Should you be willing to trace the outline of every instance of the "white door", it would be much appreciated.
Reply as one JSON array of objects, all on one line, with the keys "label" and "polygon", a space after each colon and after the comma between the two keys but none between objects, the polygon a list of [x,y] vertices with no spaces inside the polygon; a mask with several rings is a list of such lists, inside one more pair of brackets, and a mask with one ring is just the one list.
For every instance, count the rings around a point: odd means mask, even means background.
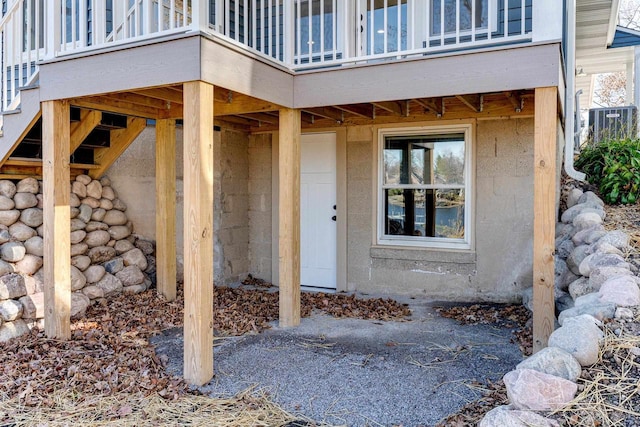
[{"label": "white door", "polygon": [[301,286],[336,289],[336,256],[336,250],[336,133],[317,133],[302,135],[301,140],[301,198],[300,211],[301,227],[300,231],[301,259]]}]

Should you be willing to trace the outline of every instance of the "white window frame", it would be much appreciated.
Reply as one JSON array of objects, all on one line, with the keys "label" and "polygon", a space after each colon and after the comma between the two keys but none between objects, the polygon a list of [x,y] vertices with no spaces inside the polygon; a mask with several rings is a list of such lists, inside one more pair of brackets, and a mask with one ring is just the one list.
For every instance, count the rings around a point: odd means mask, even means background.
[{"label": "white window frame", "polygon": [[[473,181],[473,169],[474,161],[472,148],[473,128],[471,124],[464,125],[411,127],[403,128],[382,128],[378,130],[377,159],[378,164],[376,193],[377,201],[377,228],[376,241],[378,245],[443,249],[472,250],[473,236],[474,201],[472,185]],[[408,136],[415,135],[423,136],[449,134],[464,134],[465,148],[464,184],[465,200],[464,225],[465,235],[463,239],[458,239],[435,237],[396,235],[384,235],[385,216],[383,180],[384,174],[384,148],[385,138],[391,136]]]}]

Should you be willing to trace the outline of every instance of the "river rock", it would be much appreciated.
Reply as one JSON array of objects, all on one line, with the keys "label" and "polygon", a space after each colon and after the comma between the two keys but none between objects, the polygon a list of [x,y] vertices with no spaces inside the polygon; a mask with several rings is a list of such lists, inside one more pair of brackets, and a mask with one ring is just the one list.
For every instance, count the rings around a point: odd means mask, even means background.
[{"label": "river rock", "polygon": [[478,425],[478,427],[529,427],[533,426],[538,427],[559,427],[559,424],[554,420],[548,419],[534,412],[523,410],[512,409],[510,406],[499,406],[486,413]]},{"label": "river rock", "polygon": [[81,271],[85,271],[91,264],[91,260],[88,256],[84,255],[80,255],[72,257],[71,261],[71,265],[75,266],[77,268]]},{"label": "river rock", "polygon": [[93,221],[103,221],[107,211],[105,209],[101,208],[96,208],[98,209],[94,209],[90,219]]},{"label": "river rock", "polygon": [[15,194],[17,190],[16,186],[12,181],[6,180],[0,180],[0,195],[12,199]]},{"label": "river rock", "polygon": [[22,316],[23,310],[22,304],[18,300],[9,299],[8,300],[0,301],[0,319],[4,322],[10,322],[20,318]]},{"label": "river rock", "polygon": [[599,350],[599,341],[605,336],[597,325],[598,321],[590,315],[580,315],[565,319],[562,326],[554,331],[549,338],[548,345],[560,348],[571,354],[582,366],[588,366],[593,364],[598,360]]},{"label": "river rock", "polygon": [[108,261],[116,256],[116,252],[114,248],[109,247],[105,246],[97,246],[89,250],[88,255],[91,259],[93,264],[97,264],[102,263]]},{"label": "river rock", "polygon": [[629,244],[630,238],[628,234],[622,231],[618,230],[614,230],[609,232],[597,241],[597,244],[607,243],[619,249],[624,250],[628,248]]},{"label": "river rock", "polygon": [[148,265],[146,258],[143,252],[139,249],[135,248],[121,255],[123,259],[125,266],[135,265],[142,271],[146,269]]},{"label": "river rock", "polygon": [[601,206],[597,206],[585,204],[578,204],[566,210],[561,216],[561,221],[564,223],[573,223],[573,220],[579,215],[583,213],[595,213],[603,219],[606,217],[605,211]]},{"label": "river rock", "polygon": [[532,355],[516,366],[516,369],[530,369],[534,370],[575,382],[581,373],[581,367],[577,360],[569,353],[557,347],[547,347]]},{"label": "river rock", "polygon": [[11,236],[8,230],[3,230],[0,230],[0,244],[3,244],[11,240]]},{"label": "river rock", "polygon": [[115,200],[117,196],[116,195],[115,191],[113,189],[110,185],[106,185],[102,183],[103,186],[102,191],[102,197],[111,201]]},{"label": "river rock", "polygon": [[83,255],[87,253],[88,249],[89,249],[87,244],[83,242],[80,243],[71,245],[71,248],[70,253],[71,257],[75,257],[79,255]]},{"label": "river rock", "polygon": [[100,265],[92,265],[83,272],[86,278],[87,283],[92,284],[97,282],[101,280],[104,276],[106,272],[104,267]]},{"label": "river rock", "polygon": [[0,210],[4,211],[5,210],[10,210],[14,209],[15,205],[15,204],[12,199],[7,197],[3,195],[0,195]]},{"label": "river rock", "polygon": [[147,289],[145,285],[143,284],[139,284],[137,285],[125,286],[123,289],[123,294],[128,295],[138,294],[143,292]]},{"label": "river rock", "polygon": [[21,214],[22,213],[18,210],[3,210],[5,211],[0,211],[0,224],[8,227],[15,223],[19,218]]},{"label": "river rock", "polygon": [[115,274],[120,271],[124,268],[124,262],[122,257],[116,257],[104,263],[103,265],[108,273]]},{"label": "river rock", "polygon": [[625,307],[618,307],[616,310],[615,315],[614,315],[616,319],[619,319],[632,321],[635,317],[634,311],[632,309]]},{"label": "river rock", "polygon": [[0,327],[0,342],[5,342],[25,334],[29,332],[29,328],[26,322],[22,319],[18,319],[12,322],[3,323]]},{"label": "river rock", "polygon": [[71,187],[71,192],[75,194],[81,199],[86,198],[87,194],[86,185],[81,182],[76,180],[77,181],[72,182]]},{"label": "river rock", "polygon": [[21,210],[29,208],[36,207],[38,203],[38,201],[35,195],[31,193],[16,193],[13,199],[15,204],[15,209]]},{"label": "river rock", "polygon": [[23,223],[19,221],[9,227],[9,232],[13,239],[23,242],[37,235],[36,230]]},{"label": "river rock", "polygon": [[571,239],[575,246],[586,245],[590,245],[598,240],[607,234],[602,225],[597,225],[586,228],[576,232]]},{"label": "river rock", "polygon": [[103,222],[110,226],[125,225],[128,220],[126,215],[124,212],[114,209],[113,210],[107,211],[105,216]]},{"label": "river rock", "polygon": [[87,285],[82,289],[82,293],[92,300],[99,298],[104,298],[104,290],[101,288],[97,286],[93,285]]},{"label": "river rock", "polygon": [[70,230],[71,232],[79,230],[83,230],[86,228],[87,224],[83,221],[81,219],[75,218],[70,220]]},{"label": "river rock", "polygon": [[583,194],[578,201],[578,203],[594,205],[595,206],[604,206],[604,203],[602,199],[598,197],[595,193],[591,191],[588,191],[583,193]]},{"label": "river rock", "polygon": [[625,267],[599,267],[591,271],[589,278],[589,287],[595,292],[599,290],[602,284],[611,278],[619,276],[629,276],[634,274],[627,268]]},{"label": "river rock", "polygon": [[6,274],[13,273],[14,269],[13,264],[11,264],[2,260],[0,260],[0,276],[4,276]]},{"label": "river rock", "polygon": [[38,236],[33,236],[24,242],[25,249],[27,254],[35,255],[41,258],[44,254],[44,242],[42,237]]},{"label": "river rock", "polygon": [[92,197],[87,197],[82,199],[81,200],[82,204],[85,204],[89,206],[93,209],[99,208],[100,207],[100,203],[99,200]]},{"label": "river rock", "polygon": [[21,297],[19,300],[23,307],[22,319],[38,319],[44,317],[44,292],[38,293]]},{"label": "river rock", "polygon": [[567,318],[574,317],[585,314],[588,314],[601,321],[605,319],[609,319],[614,317],[616,307],[614,303],[606,302],[596,299],[596,301],[586,303],[576,300],[576,303],[573,308],[568,309],[561,312],[558,317],[558,323],[562,326]]},{"label": "river rock", "polygon": [[79,208],[75,207],[71,207],[70,210],[70,219],[78,218],[77,217],[80,212]]},{"label": "river rock", "polygon": [[85,174],[80,174],[82,175],[78,175],[75,180],[81,183],[86,186],[92,182],[92,178],[89,176]]},{"label": "river rock", "polygon": [[130,265],[122,269],[122,270],[115,274],[117,278],[121,281],[124,287],[142,284],[144,281],[145,277],[139,267],[134,265]]},{"label": "river rock", "polygon": [[81,204],[80,199],[75,193],[71,193],[70,196],[70,206],[73,208],[78,208],[80,205]]},{"label": "river rock", "polygon": [[83,241],[87,234],[88,233],[84,230],[76,230],[70,233],[70,240],[71,244],[77,244]]},{"label": "river rock", "polygon": [[15,264],[15,272],[25,275],[32,275],[36,272],[42,267],[43,263],[42,257],[30,254],[26,254],[24,258]]},{"label": "river rock", "polygon": [[16,186],[16,191],[19,193],[31,193],[35,195],[39,193],[39,182],[34,178],[31,177],[20,180]]},{"label": "river rock", "polygon": [[572,188],[568,193],[566,197],[566,204],[567,208],[570,208],[574,206],[579,203],[579,198],[583,195],[583,191],[582,190],[577,188]]},{"label": "river rock", "polygon": [[44,292],[44,272],[42,267],[38,272],[31,276],[23,276],[28,296],[35,293]]},{"label": "river rock", "polygon": [[576,229],[584,229],[599,225],[603,223],[602,217],[598,214],[594,212],[584,212],[579,214],[573,219],[572,223]]},{"label": "river rock", "polygon": [[93,180],[86,186],[87,192],[87,196],[99,200],[102,198],[102,186],[99,181],[95,180]]},{"label": "river rock", "polygon": [[25,284],[24,278],[18,274],[11,273],[0,277],[0,300],[20,298],[22,296],[27,295],[27,290]]},{"label": "river rock", "polygon": [[575,248],[571,253],[566,261],[569,268],[573,273],[577,275],[581,275],[579,267],[582,262],[590,253],[590,246],[586,245],[580,245]]},{"label": "river rock", "polygon": [[575,248],[573,241],[569,239],[564,241],[555,246],[558,248],[556,249],[557,255],[566,260],[570,254]]},{"label": "river rock", "polygon": [[100,199],[100,208],[106,211],[112,210],[113,208],[113,204],[111,200],[105,198],[101,198],[103,199]]},{"label": "river rock", "polygon": [[117,240],[121,240],[131,235],[131,231],[130,228],[124,225],[119,225],[117,226],[108,227],[110,228],[108,230],[113,240]]},{"label": "river rock", "polygon": [[568,285],[568,291],[571,296],[574,300],[579,297],[597,291],[591,287],[590,287],[589,283],[589,279],[584,277],[580,277]]},{"label": "river rock", "polygon": [[122,292],[122,288],[123,288],[122,284],[119,279],[112,275],[108,273],[99,281],[94,285],[98,287],[104,291],[104,297],[108,297],[116,295]]},{"label": "river rock", "polygon": [[90,221],[92,216],[93,210],[89,205],[82,203],[79,207],[79,213],[76,217],[86,223]]},{"label": "river rock", "polygon": [[602,302],[609,302],[619,306],[628,307],[634,307],[640,305],[640,289],[638,286],[638,279],[634,276],[619,276],[617,277],[613,277],[602,284],[598,293]]},{"label": "river rock", "polygon": [[119,240],[115,242],[114,248],[116,249],[116,253],[119,255],[123,253],[127,252],[135,248],[133,244],[129,241],[125,239],[126,240]]},{"label": "river rock", "polygon": [[84,293],[80,292],[73,292],[71,295],[71,301],[70,314],[71,318],[78,318],[84,316],[88,307],[90,304],[90,300]]},{"label": "river rock", "polygon": [[126,211],[127,207],[126,205],[121,199],[117,198],[113,200],[113,208],[117,210],[124,211],[122,212]]},{"label": "river rock", "polygon": [[70,266],[71,274],[71,290],[76,291],[80,290],[87,284],[86,278],[82,272],[78,268],[74,266]]},{"label": "river rock", "polygon": [[25,247],[22,243],[18,242],[7,242],[0,247],[0,255],[2,259],[7,262],[11,262],[15,263],[23,259],[26,253]]},{"label": "river rock", "polygon": [[109,242],[111,238],[110,234],[106,231],[102,230],[96,230],[88,233],[85,239],[85,243],[91,248],[99,246],[105,246]]},{"label": "river rock", "polygon": [[574,398],[577,391],[577,384],[565,379],[530,369],[517,369],[506,374],[503,379],[507,390],[507,395],[512,405],[517,409],[541,411],[551,410],[560,408],[564,406]]},{"label": "river rock", "polygon": [[591,271],[599,267],[627,267],[629,266],[621,256],[613,254],[600,253],[596,253],[587,256],[580,264],[579,267],[580,274],[589,278]]},{"label": "river rock", "polygon": [[108,225],[98,221],[90,221],[90,222],[86,224],[85,232],[90,232],[98,230],[108,230],[109,226]]}]

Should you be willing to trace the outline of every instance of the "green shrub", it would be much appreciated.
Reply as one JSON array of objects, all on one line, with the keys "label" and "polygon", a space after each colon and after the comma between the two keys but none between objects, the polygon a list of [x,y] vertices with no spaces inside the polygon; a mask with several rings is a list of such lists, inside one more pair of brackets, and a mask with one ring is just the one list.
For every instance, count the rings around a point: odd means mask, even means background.
[{"label": "green shrub", "polygon": [[607,204],[634,204],[640,197],[640,139],[626,139],[624,140],[609,140],[587,146],[580,154],[576,162],[576,167],[587,175],[587,180],[598,187],[601,194]]}]

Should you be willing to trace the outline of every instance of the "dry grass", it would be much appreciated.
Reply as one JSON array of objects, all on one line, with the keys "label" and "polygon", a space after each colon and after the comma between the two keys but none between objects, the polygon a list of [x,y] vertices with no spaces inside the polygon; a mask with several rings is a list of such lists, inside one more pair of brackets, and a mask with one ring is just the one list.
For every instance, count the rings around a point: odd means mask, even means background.
[{"label": "dry grass", "polygon": [[[625,426],[628,421],[640,421],[640,387],[638,382],[640,377],[640,336],[627,332],[622,332],[619,337],[608,325],[604,331],[606,335],[601,347],[598,362],[582,372],[582,377],[578,379],[579,393],[570,404],[554,413],[558,419],[567,425],[576,426]],[[640,320],[637,316],[636,321]]]},{"label": "dry grass", "polygon": [[19,397],[0,402],[0,424],[16,426],[45,426],[49,427],[74,425],[95,427],[106,426],[134,426],[138,427],[151,426],[277,426],[292,425],[300,417],[295,417],[271,402],[267,396],[250,389],[230,399],[213,399],[205,396],[185,395],[175,400],[168,400],[156,394],[145,396],[141,394],[119,393],[106,396],[98,395],[77,394],[72,391],[58,391],[51,394],[51,402],[35,408],[25,406]]}]

